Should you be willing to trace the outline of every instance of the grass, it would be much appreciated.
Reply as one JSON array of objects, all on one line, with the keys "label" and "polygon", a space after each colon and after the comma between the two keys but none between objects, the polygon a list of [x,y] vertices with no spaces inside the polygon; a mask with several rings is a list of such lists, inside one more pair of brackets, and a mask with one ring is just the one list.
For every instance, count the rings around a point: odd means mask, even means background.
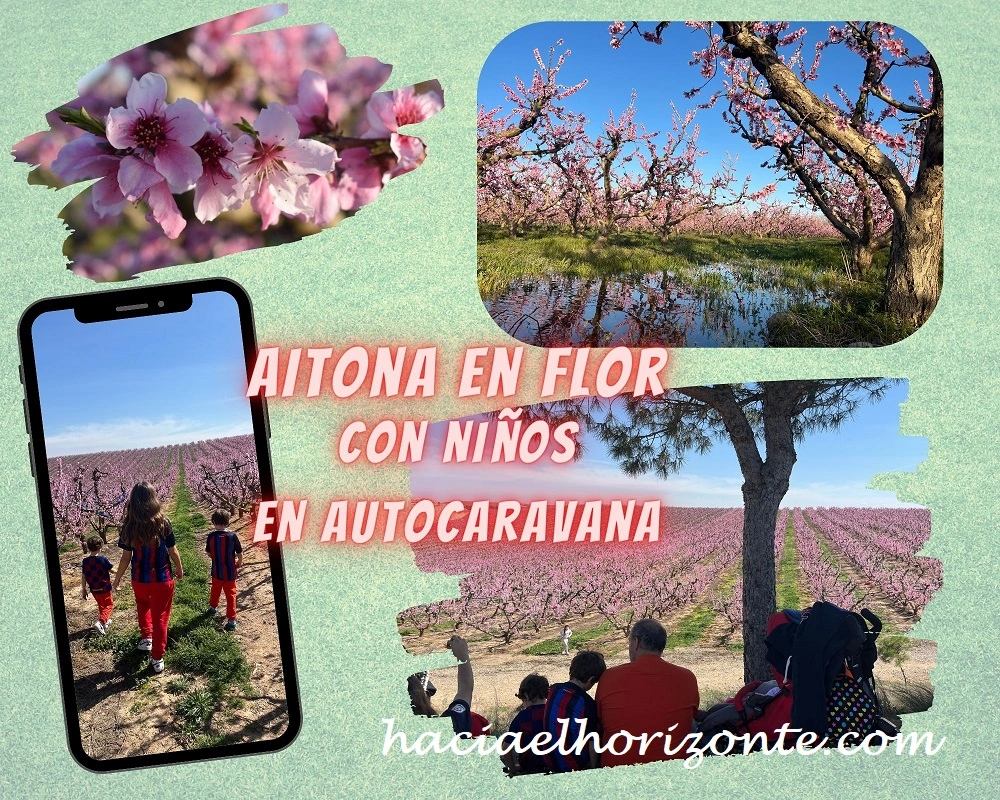
[{"label": "grass", "polygon": [[[445,632],[455,630],[456,626],[455,621],[445,621],[436,623],[425,630],[425,634],[427,631],[434,632]],[[398,629],[399,636],[418,635],[420,631],[414,627],[402,627]]]},{"label": "grass", "polygon": [[[819,546],[823,560],[837,570],[837,578],[845,585],[852,583],[852,579],[842,568],[840,560],[823,533],[811,521],[804,511],[800,511],[804,520],[812,529],[816,536],[816,540]],[[854,590],[854,594],[859,603],[864,603],[866,596],[864,589],[860,586]],[[884,626],[883,630],[887,633],[892,633],[891,626]]]},{"label": "grass", "polygon": [[200,735],[194,738],[192,745],[194,748],[199,749],[211,747],[216,747],[236,743],[236,739],[234,737],[212,733]]},{"label": "grass", "polygon": [[206,690],[196,690],[185,695],[175,706],[175,711],[180,721],[183,732],[191,734],[205,729],[213,716],[215,709],[215,702],[210,692]]},{"label": "grass", "polygon": [[167,692],[171,694],[183,694],[192,688],[192,682],[187,678],[182,676],[170,680],[165,687]]},{"label": "grass", "polygon": [[478,238],[478,273],[481,293],[485,299],[503,291],[513,278],[555,274],[592,278],[667,272],[680,276],[695,273],[699,267],[721,263],[747,268],[766,262],[778,266],[787,280],[798,286],[801,279],[821,275],[838,275],[841,262],[840,243],[834,239],[773,239],[695,234],[678,234],[666,240],[650,233],[626,232],[602,242],[593,235],[576,237],[553,229],[535,229],[517,238],[511,238],[497,229],[481,225]]},{"label": "grass", "polygon": [[625,232],[602,241],[593,234],[574,236],[555,228],[532,229],[516,239],[492,226],[479,226],[477,268],[480,293],[485,300],[495,300],[504,294],[515,279],[561,275],[572,278],[628,280],[642,275],[667,273],[690,289],[726,298],[731,288],[728,278],[704,268],[721,264],[730,266],[737,282],[760,290],[822,293],[825,302],[804,301],[770,317],[766,326],[766,344],[785,347],[840,346],[867,344],[878,346],[900,341],[914,331],[913,325],[901,322],[882,310],[883,286],[888,255],[885,250],[876,253],[873,265],[862,280],[851,280],[844,272],[842,242],[836,238],[782,239],[683,233],[664,240],[652,233]]},{"label": "grass", "polygon": [[679,621],[675,628],[669,632],[667,643],[667,649],[673,649],[691,646],[697,643],[714,620],[716,616],[715,610],[706,606],[698,606]]},{"label": "grass", "polygon": [[[605,622],[595,627],[572,633],[569,642],[569,649],[579,649],[584,645],[593,640],[612,632],[613,628],[610,622]],[[530,655],[560,655],[562,651],[562,639],[557,637],[541,641],[523,650],[523,654]]]},{"label": "grass", "polygon": [[777,605],[778,609],[799,609],[802,601],[798,591],[799,577],[798,556],[795,544],[794,527],[794,511],[789,511],[784,537],[784,546],[782,558],[778,566]]}]

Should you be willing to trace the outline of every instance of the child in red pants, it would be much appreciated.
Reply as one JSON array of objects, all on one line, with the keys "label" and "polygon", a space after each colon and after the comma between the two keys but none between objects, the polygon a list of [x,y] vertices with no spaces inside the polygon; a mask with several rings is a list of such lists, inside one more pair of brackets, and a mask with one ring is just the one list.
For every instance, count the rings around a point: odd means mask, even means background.
[{"label": "child in red pants", "polygon": [[175,586],[174,578],[183,580],[183,567],[170,521],[162,512],[154,487],[143,481],[134,486],[127,501],[119,531],[119,547],[123,550],[112,588],[117,590],[128,568],[136,604],[137,621],[141,637],[135,649],[150,653],[152,671],[158,674],[164,671],[164,657]]},{"label": "child in red pants", "polygon": [[103,541],[99,535],[93,535],[87,539],[86,544],[89,554],[83,559],[81,584],[83,601],[87,600],[88,590],[93,595],[98,607],[99,618],[93,627],[103,636],[110,628],[113,608],[112,585],[110,575],[113,564],[104,556],[98,555],[103,545]]},{"label": "child in red pants", "polygon": [[218,613],[218,607],[222,591],[226,596],[226,611],[227,621],[224,629],[231,632],[237,628],[236,585],[238,571],[242,564],[242,545],[236,533],[226,529],[231,517],[225,510],[218,509],[213,512],[211,520],[216,529],[209,533],[206,542],[206,551],[212,562],[212,580],[208,613],[213,615]]}]

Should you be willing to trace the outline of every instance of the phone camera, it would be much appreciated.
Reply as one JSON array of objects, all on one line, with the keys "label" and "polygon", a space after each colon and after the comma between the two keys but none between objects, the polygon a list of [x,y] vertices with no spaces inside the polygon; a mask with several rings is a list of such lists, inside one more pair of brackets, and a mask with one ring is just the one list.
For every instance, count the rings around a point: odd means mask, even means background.
[{"label": "phone camera", "polygon": [[158,307],[163,308],[165,304],[163,300],[157,302]]}]

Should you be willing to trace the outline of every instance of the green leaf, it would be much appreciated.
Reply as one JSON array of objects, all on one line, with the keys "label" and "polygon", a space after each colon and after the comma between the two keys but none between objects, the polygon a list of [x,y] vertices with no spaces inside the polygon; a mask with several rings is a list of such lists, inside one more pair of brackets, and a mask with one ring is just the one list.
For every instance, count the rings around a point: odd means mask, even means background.
[{"label": "green leaf", "polygon": [[64,107],[59,110],[59,119],[65,123],[79,128],[85,131],[102,137],[106,137],[106,127],[103,121],[92,116],[85,108],[75,109]]}]

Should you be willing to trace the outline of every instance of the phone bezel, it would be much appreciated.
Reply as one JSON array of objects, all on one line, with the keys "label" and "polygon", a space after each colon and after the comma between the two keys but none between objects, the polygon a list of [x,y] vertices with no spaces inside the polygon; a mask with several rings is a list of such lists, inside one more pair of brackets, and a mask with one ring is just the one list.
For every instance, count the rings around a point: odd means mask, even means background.
[{"label": "phone bezel", "polygon": [[[69,749],[76,761],[89,771],[104,772],[278,751],[292,742],[301,728],[301,709],[281,546],[272,542],[268,546],[278,636],[288,712],[288,727],[279,737],[261,741],[109,759],[96,759],[84,752],[75,690],[58,549],[55,545],[55,530],[36,366],[31,331],[35,320],[49,312],[72,310],[78,318],[87,317],[89,322],[181,312],[190,306],[194,294],[223,291],[233,297],[238,306],[242,339],[248,377],[256,357],[257,345],[251,300],[241,285],[229,279],[211,278],[42,299],[34,303],[23,313],[18,326],[21,381],[24,387],[26,423],[29,439],[29,454],[36,486],[60,680]],[[270,432],[265,400],[259,396],[250,398],[252,425],[263,499],[275,499],[269,445]],[[134,307],[117,312],[123,306]],[[146,309],[133,308],[145,304]]]}]

